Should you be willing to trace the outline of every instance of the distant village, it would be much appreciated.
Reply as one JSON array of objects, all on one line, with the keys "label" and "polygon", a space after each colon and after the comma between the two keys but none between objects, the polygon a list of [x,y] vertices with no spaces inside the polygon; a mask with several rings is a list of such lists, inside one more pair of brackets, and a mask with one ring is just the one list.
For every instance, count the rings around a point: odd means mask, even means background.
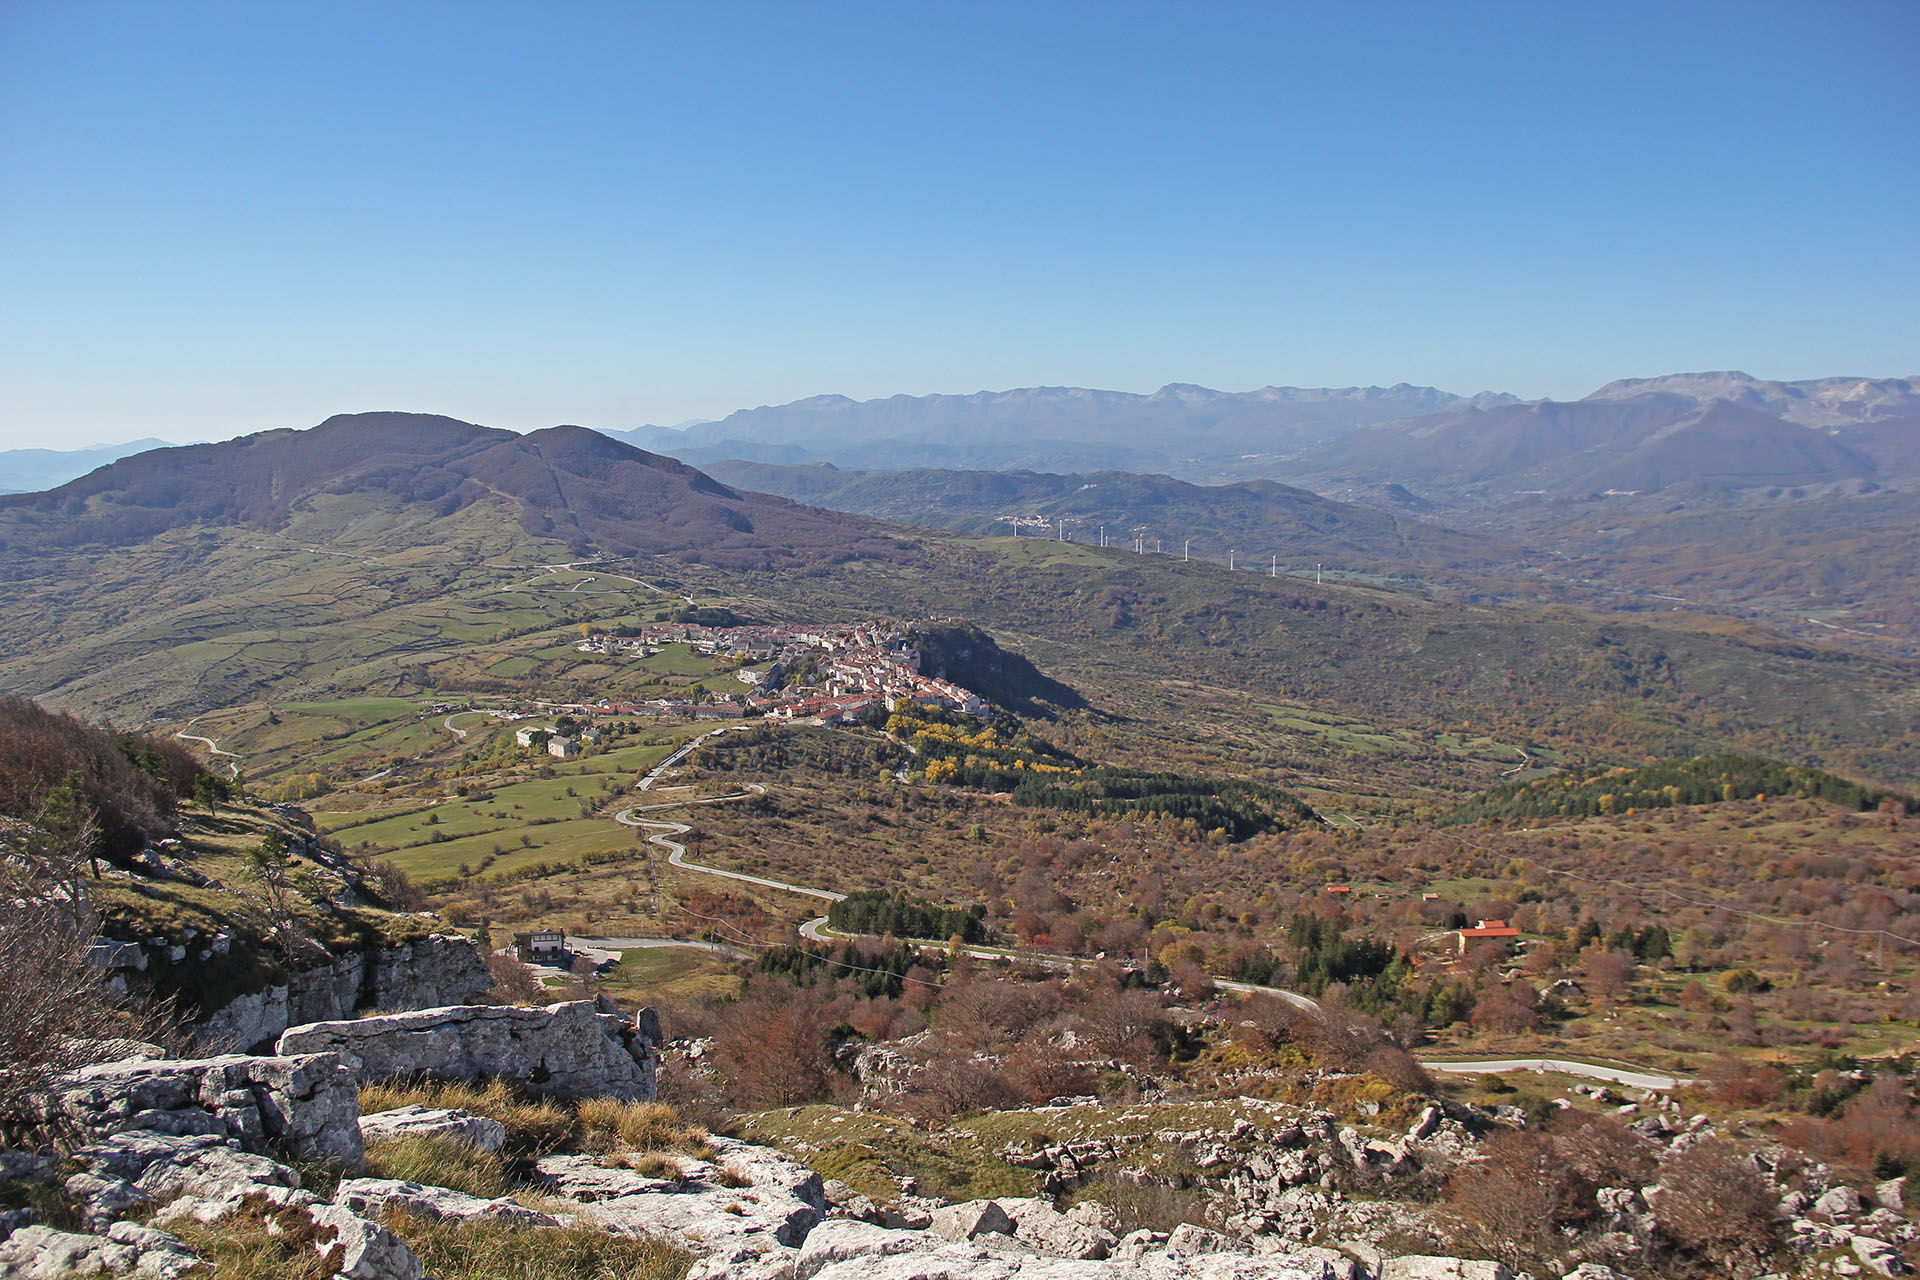
[{"label": "distant village", "polygon": [[[921,673],[921,656],[912,646],[908,624],[891,620],[876,620],[844,625],[800,628],[777,625],[717,627],[685,623],[655,624],[626,635],[595,633],[574,646],[584,654],[639,659],[659,653],[666,645],[684,643],[701,654],[748,663],[734,677],[746,688],[731,696],[712,694],[700,701],[668,698],[639,702],[609,700],[555,708],[597,715],[683,716],[698,719],[721,719],[749,715],[849,724],[876,707],[891,712],[905,706],[938,707],[971,715],[981,714],[987,705],[979,695],[952,682]],[[522,728],[515,733],[521,748],[543,748],[557,758],[570,758],[600,740],[600,730],[589,727],[567,735],[552,728]]]}]

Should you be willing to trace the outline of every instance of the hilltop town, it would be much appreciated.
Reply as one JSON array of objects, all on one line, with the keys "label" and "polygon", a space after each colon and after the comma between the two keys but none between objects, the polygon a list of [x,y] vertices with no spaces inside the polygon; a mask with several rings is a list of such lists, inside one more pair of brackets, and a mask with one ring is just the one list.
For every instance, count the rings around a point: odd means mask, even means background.
[{"label": "hilltop town", "polygon": [[[932,706],[969,715],[981,715],[988,705],[980,695],[953,682],[922,672],[922,656],[914,644],[914,625],[896,620],[872,620],[830,626],[742,625],[722,626],[669,622],[617,632],[594,630],[574,646],[580,653],[641,661],[679,644],[708,659],[741,664],[733,675],[742,687],[739,691],[709,691],[699,698],[669,696],[647,700],[602,699],[580,703],[541,703],[544,710],[595,716],[648,716],[719,720],[752,715],[825,724],[851,724],[866,714]],[[566,760],[601,742],[600,729],[568,725],[516,729],[516,744]]]}]

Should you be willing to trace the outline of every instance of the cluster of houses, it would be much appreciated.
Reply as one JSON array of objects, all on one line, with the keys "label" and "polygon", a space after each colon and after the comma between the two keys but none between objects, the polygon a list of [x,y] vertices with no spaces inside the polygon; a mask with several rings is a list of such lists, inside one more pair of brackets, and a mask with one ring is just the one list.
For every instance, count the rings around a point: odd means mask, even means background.
[{"label": "cluster of houses", "polygon": [[598,746],[605,737],[599,728],[588,726],[568,733],[553,725],[541,727],[523,727],[515,731],[516,744],[520,747],[544,749],[549,755],[559,759],[568,759],[578,756],[585,747]]},{"label": "cluster of houses", "polygon": [[[978,695],[954,683],[923,674],[906,624],[891,620],[875,620],[842,625],[817,627],[761,626],[714,627],[674,622],[642,628],[634,636],[593,635],[575,646],[581,653],[645,655],[673,643],[687,643],[699,653],[767,666],[735,673],[748,690],[736,700],[696,703],[665,698],[645,703],[607,703],[592,709],[616,714],[677,715],[717,719],[748,712],[780,718],[815,719],[828,723],[849,723],[877,705],[891,712],[903,705],[935,706],[979,715],[986,705]],[[791,687],[790,676],[806,664],[812,669],[805,686]]]}]

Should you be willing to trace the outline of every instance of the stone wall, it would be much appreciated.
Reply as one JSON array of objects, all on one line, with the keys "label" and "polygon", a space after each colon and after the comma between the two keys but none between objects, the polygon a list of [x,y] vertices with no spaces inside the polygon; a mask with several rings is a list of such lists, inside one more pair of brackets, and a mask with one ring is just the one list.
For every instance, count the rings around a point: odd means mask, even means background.
[{"label": "stone wall", "polygon": [[195,1046],[202,1051],[248,1051],[265,1045],[291,1026],[351,1018],[368,1011],[402,1011],[465,1004],[483,996],[493,983],[478,945],[458,935],[434,935],[393,949],[342,954],[328,964],[294,972],[285,983],[241,996],[189,1028]]}]

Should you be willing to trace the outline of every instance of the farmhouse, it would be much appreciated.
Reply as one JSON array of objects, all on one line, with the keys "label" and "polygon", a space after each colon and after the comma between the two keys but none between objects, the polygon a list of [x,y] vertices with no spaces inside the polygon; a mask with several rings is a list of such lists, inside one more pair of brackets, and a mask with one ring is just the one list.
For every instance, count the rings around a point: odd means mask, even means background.
[{"label": "farmhouse", "polygon": [[553,928],[515,934],[515,944],[518,958],[524,962],[538,961],[553,962],[564,959],[566,951],[566,936],[563,930]]},{"label": "farmhouse", "polygon": [[561,759],[568,759],[577,756],[580,751],[580,745],[576,740],[561,736],[554,736],[547,741],[546,748],[549,755]]},{"label": "farmhouse", "polygon": [[1475,926],[1459,929],[1459,950],[1464,953],[1477,942],[1492,941],[1511,945],[1520,937],[1520,931],[1502,919],[1488,920],[1482,919]]}]

